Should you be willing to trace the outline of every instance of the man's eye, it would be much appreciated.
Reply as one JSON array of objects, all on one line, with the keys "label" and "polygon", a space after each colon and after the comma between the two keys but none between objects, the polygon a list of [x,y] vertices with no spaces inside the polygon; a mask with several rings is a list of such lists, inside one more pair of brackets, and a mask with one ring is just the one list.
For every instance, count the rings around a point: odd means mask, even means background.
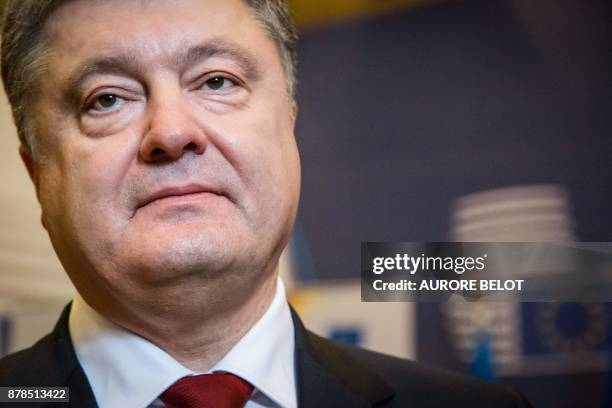
[{"label": "man's eye", "polygon": [[204,83],[203,87],[205,90],[220,91],[227,91],[236,85],[235,82],[228,78],[220,76],[216,76],[209,79]]},{"label": "man's eye", "polygon": [[90,105],[90,110],[103,111],[107,111],[115,109],[121,105],[124,99],[114,94],[104,94],[95,98]]}]

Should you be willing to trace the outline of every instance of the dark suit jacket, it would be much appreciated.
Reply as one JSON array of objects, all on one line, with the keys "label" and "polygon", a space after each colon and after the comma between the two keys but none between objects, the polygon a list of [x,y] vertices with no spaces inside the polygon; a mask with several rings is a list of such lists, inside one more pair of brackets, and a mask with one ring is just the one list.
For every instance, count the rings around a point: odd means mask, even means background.
[{"label": "dark suit jacket", "polygon": [[[476,408],[489,407],[496,408],[529,407],[529,403],[517,393],[503,387],[475,380],[465,376],[356,348],[344,346],[318,336],[305,329],[298,316],[293,313],[295,327],[298,403],[300,408],[385,407],[429,408],[438,407]],[[88,381],[77,359],[69,336],[68,325],[69,305],[65,309],[53,331],[30,348],[0,359],[0,386],[66,386],[70,388],[70,403],[42,404],[19,404],[20,407],[49,406],[84,408],[92,408],[97,406]]]}]

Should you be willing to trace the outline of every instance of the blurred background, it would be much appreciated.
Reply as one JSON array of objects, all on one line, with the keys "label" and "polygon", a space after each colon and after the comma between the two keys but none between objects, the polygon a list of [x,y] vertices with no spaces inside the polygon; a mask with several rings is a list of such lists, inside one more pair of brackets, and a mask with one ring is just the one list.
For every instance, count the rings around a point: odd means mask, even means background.
[{"label": "blurred background", "polygon": [[[612,59],[611,6],[609,0],[292,0],[291,5],[300,29],[298,85],[299,115],[296,134],[303,162],[302,200],[294,234],[280,264],[292,301],[310,328],[326,336],[391,354],[435,364],[520,388],[536,407],[612,407],[612,306],[605,303],[360,303],[360,242],[369,241],[612,241]],[[63,306],[71,299],[73,291],[39,222],[40,214],[35,195],[17,154],[18,142],[4,94],[0,102],[0,355],[28,346],[51,329]]]}]

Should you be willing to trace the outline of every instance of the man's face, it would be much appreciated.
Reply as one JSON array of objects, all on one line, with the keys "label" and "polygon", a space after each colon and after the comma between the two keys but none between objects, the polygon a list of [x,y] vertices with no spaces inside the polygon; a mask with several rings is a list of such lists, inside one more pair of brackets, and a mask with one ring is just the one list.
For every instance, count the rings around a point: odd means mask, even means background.
[{"label": "man's face", "polygon": [[[47,74],[41,80],[40,96],[35,106],[37,137],[35,176],[45,224],[58,255],[75,284],[83,292],[106,291],[123,295],[144,296],[145,289],[175,284],[184,279],[244,279],[253,283],[262,269],[270,271],[293,225],[299,194],[299,161],[294,136],[294,108],[289,99],[279,54],[274,43],[242,0],[106,1],[68,1],[51,15],[45,26],[50,38]],[[223,274],[243,273],[232,278]]]}]

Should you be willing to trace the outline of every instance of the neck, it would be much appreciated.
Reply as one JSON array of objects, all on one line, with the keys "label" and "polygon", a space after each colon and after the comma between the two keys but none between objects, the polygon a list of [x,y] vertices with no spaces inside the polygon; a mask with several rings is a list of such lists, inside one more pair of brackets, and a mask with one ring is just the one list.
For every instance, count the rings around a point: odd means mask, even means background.
[{"label": "neck", "polygon": [[[209,371],[246,333],[263,315],[270,305],[276,292],[277,282],[276,274],[270,274],[269,278],[263,279],[260,283],[247,287],[232,287],[228,283],[222,287],[198,287],[189,294],[183,290],[172,290],[168,293],[155,295],[149,294],[149,299],[156,299],[154,306],[131,305],[127,313],[120,314],[112,313],[100,313],[114,323],[148,340],[163,350],[188,369],[201,373]],[[99,312],[106,309],[100,309],[92,305]],[[207,303],[202,304],[203,298]]]},{"label": "neck", "polygon": [[[173,336],[168,336],[169,331],[164,330],[156,334],[155,338],[149,339],[172,356],[184,366],[194,371],[204,373],[211,369],[251,328],[263,315],[270,305],[274,297],[276,288],[276,278],[262,285],[244,302],[234,308],[212,315],[205,321],[200,322],[199,327],[183,327],[179,324],[170,324],[183,331],[179,334],[171,332]],[[176,317],[170,319],[175,321]]]}]

